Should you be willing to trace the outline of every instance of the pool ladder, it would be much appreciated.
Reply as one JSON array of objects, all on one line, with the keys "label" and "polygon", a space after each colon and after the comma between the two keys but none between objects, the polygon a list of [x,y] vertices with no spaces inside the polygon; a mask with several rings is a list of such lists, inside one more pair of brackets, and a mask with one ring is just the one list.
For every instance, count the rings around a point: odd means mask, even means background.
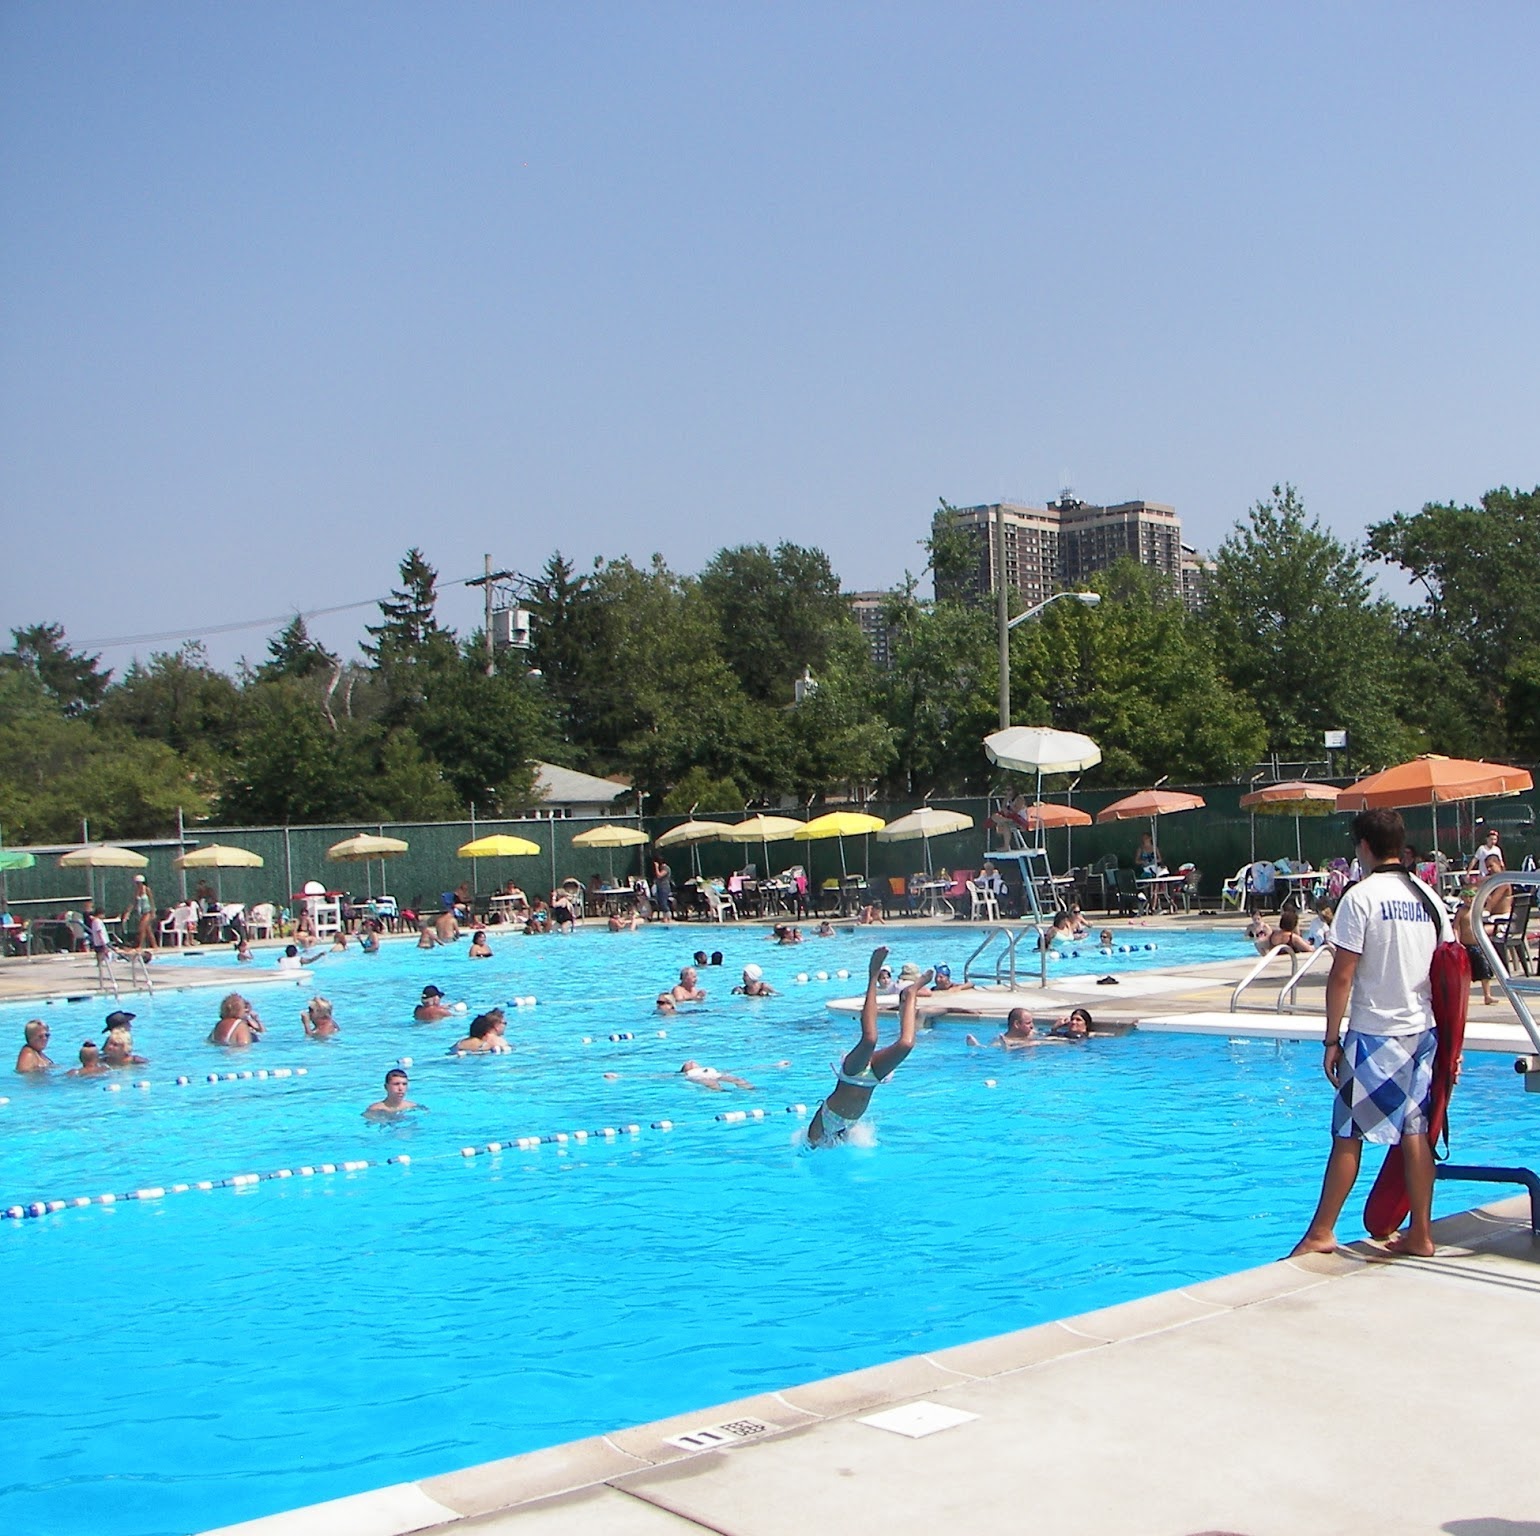
[{"label": "pool ladder", "polygon": [[1323,942],[1302,966],[1295,957],[1297,952],[1288,946],[1277,945],[1261,956],[1234,989],[1229,1006],[1229,1012],[1240,1012],[1240,997],[1257,981],[1263,977],[1274,958],[1281,954],[1289,955],[1290,962],[1290,974],[1281,987],[1274,1001],[1274,1011],[1281,1013],[1302,1011],[1294,996],[1299,984],[1319,963],[1322,957],[1331,952]]}]

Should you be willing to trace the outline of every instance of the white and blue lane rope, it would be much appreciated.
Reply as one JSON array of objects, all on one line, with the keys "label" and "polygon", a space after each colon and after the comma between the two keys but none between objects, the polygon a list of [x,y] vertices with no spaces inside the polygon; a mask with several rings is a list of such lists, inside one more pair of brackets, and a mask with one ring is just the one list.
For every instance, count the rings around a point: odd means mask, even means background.
[{"label": "white and blue lane rope", "polygon": [[[0,1219],[19,1220],[37,1218],[71,1209],[162,1199],[177,1194],[249,1187],[265,1182],[357,1172],[380,1166],[410,1167],[415,1163],[444,1160],[456,1155],[463,1160],[510,1151],[530,1151],[546,1145],[583,1146],[593,1142],[610,1143],[644,1134],[644,1126],[635,1122],[589,1130],[559,1131],[538,1135],[523,1135],[460,1148],[458,1153],[440,1152],[417,1158],[402,1153],[382,1159],[360,1159],[303,1165],[261,1173],[244,1173],[216,1180],[204,1180],[65,1199],[37,1200],[0,1209]],[[663,1119],[650,1123],[649,1130],[667,1132],[695,1125],[731,1124],[766,1120],[775,1112],[760,1108],[718,1112],[711,1121],[678,1121]],[[785,1106],[784,1114],[806,1117],[807,1107],[799,1103]]]}]

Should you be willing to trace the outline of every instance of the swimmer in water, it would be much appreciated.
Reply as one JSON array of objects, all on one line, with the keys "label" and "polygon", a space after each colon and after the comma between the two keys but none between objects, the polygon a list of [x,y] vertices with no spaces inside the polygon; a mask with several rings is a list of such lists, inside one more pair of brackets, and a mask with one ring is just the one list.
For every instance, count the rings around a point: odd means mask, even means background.
[{"label": "swimmer in water", "polygon": [[714,1091],[722,1091],[724,1084],[732,1084],[746,1090],[752,1090],[753,1085],[742,1078],[699,1063],[689,1059],[680,1067],[680,1073],[690,1082]]},{"label": "swimmer in water", "polygon": [[334,937],[330,950],[335,953],[347,952],[349,945],[349,939],[346,930],[339,928]]},{"label": "swimmer in water", "polygon": [[476,1054],[485,1053],[494,1049],[488,1042],[488,1037],[494,1033],[493,1022],[483,1013],[473,1019],[468,1028],[467,1036],[450,1048],[449,1054]]},{"label": "swimmer in water", "polygon": [[694,966],[687,966],[681,969],[679,982],[671,989],[671,996],[675,1002],[705,1002],[707,997],[706,991],[698,985],[698,974]]},{"label": "swimmer in water", "polygon": [[675,1001],[671,992],[661,992],[656,999],[656,1009],[658,1013],[672,1015],[677,1011]]},{"label": "swimmer in water", "polygon": [[1004,1031],[986,1044],[970,1033],[966,1038],[966,1043],[971,1047],[996,1047],[1008,1050],[1031,1048],[1047,1043],[1044,1037],[1037,1035],[1035,1023],[1029,1010],[1023,1006],[1012,1009],[1008,1015]]},{"label": "swimmer in water", "polygon": [[1086,1009],[1077,1007],[1056,1021],[1051,1027],[1050,1034],[1055,1037],[1072,1041],[1084,1041],[1090,1038],[1092,1027],[1092,1017]]},{"label": "swimmer in water", "polygon": [[333,1005],[326,997],[318,995],[311,998],[309,1005],[300,1014],[303,1030],[308,1037],[317,1039],[333,1037],[340,1032],[333,1013]]},{"label": "swimmer in water", "polygon": [[489,958],[493,956],[493,951],[487,940],[485,930],[479,929],[473,933],[472,942],[468,952],[468,958]]},{"label": "swimmer in water", "polygon": [[445,1004],[442,990],[431,984],[423,988],[420,1001],[414,1009],[414,1021],[419,1022],[437,1022],[451,1016],[453,1010]]},{"label": "swimmer in water", "polygon": [[753,997],[768,997],[778,995],[770,985],[764,981],[761,967],[756,964],[748,964],[743,969],[741,984],[731,989],[735,994]]},{"label": "swimmer in water", "polygon": [[424,1110],[424,1106],[407,1099],[406,1095],[409,1084],[408,1075],[404,1069],[394,1068],[386,1074],[384,1081],[385,1093],[384,1099],[369,1106],[363,1113],[365,1117],[378,1120],[389,1120],[408,1112]]},{"label": "swimmer in water", "polygon": [[878,947],[871,955],[867,987],[861,1013],[861,1038],[836,1069],[838,1083],[815,1113],[806,1131],[809,1148],[833,1147],[843,1140],[851,1127],[864,1115],[876,1087],[887,1080],[909,1055],[915,1043],[918,993],[932,978],[928,970],[900,991],[898,1039],[890,1046],[878,1048],[878,979],[888,955],[887,947]]},{"label": "swimmer in water", "polygon": [[68,1071],[67,1076],[92,1076],[105,1074],[110,1070],[101,1059],[100,1052],[95,1041],[88,1039],[81,1044],[79,1056],[80,1065]]}]

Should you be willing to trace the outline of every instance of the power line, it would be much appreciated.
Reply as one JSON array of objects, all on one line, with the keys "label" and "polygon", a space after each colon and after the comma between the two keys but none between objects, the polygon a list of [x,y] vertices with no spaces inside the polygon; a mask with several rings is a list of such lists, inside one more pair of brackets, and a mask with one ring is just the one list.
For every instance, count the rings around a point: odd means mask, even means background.
[{"label": "power line", "polygon": [[[119,637],[85,639],[77,643],[81,649],[105,650],[114,648],[195,639],[287,624],[296,617],[305,620],[376,606],[388,599],[377,598],[307,610],[290,610],[278,615],[203,627]],[[471,584],[473,579],[456,579],[435,584],[439,589]]]}]

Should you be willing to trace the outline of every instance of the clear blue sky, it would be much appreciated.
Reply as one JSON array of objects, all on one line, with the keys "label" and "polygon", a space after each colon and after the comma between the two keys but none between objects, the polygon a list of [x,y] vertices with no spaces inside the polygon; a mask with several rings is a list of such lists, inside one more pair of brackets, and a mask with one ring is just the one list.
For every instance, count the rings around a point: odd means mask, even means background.
[{"label": "clear blue sky", "polygon": [[[0,10],[0,625],[59,620],[75,642],[204,626],[381,596],[406,546],[418,542],[446,579],[479,572],[482,555],[533,573],[550,554],[663,557],[692,571],[723,544],[785,538],[826,548],[847,587],[886,586],[914,568],[935,500],[1046,499],[1067,483],[1089,501],[1144,497],[1176,504],[1191,542],[1212,549],[1249,505],[1284,478],[1346,539],[1393,511],[1540,481],[1540,195],[1539,7],[1525,4],[1092,5],[68,3],[10,0]],[[261,629],[210,641],[216,662],[263,652]],[[457,589],[443,607],[462,630],[477,622],[477,597]],[[317,622],[332,643],[352,642],[368,613]]]}]

